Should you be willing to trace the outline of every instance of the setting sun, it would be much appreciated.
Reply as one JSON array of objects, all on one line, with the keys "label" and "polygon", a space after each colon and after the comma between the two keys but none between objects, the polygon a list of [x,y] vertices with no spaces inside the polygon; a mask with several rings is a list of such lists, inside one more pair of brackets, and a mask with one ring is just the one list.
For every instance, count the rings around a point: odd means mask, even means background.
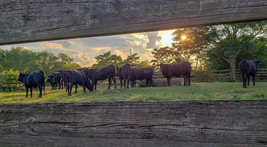
[{"label": "setting sun", "polygon": [[182,35],[181,39],[184,40],[187,38],[185,35]]}]

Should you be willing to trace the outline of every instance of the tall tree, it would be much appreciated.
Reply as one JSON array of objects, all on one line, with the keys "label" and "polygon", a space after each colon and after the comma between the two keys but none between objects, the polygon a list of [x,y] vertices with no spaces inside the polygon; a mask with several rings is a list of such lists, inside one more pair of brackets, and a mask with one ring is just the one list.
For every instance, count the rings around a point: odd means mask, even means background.
[{"label": "tall tree", "polygon": [[[213,34],[214,33],[215,33],[214,37],[209,47],[208,54],[209,57],[214,56],[222,60],[230,66],[232,78],[234,80],[236,80],[235,74],[235,70],[237,65],[237,60],[240,55],[247,55],[245,54],[251,51],[249,50],[254,50],[258,43],[266,41],[266,38],[263,37],[267,30],[267,24],[264,20],[263,22],[242,23],[236,24],[232,24],[215,26],[211,26]],[[247,56],[243,56],[243,58],[250,58],[249,55]]]},{"label": "tall tree", "polygon": [[115,55],[116,54],[111,54],[111,51],[109,51],[101,55],[96,56],[95,58],[97,61],[97,63],[92,65],[92,68],[96,68],[105,66],[110,65],[115,65],[115,66],[119,65],[122,61],[122,60],[121,56]]},{"label": "tall tree", "polygon": [[178,50],[173,49],[175,48],[169,47],[161,47],[163,48],[155,49],[153,50],[152,54],[154,58],[151,62],[152,62],[153,66],[157,67],[158,69],[158,65],[160,65],[162,63],[175,63],[183,61],[183,57],[182,59],[181,55]]},{"label": "tall tree", "polygon": [[126,64],[127,63],[131,65],[132,67],[136,67],[140,62],[140,58],[137,53],[133,53],[135,54],[129,55],[124,61],[123,59],[123,63],[122,61],[120,65]]}]

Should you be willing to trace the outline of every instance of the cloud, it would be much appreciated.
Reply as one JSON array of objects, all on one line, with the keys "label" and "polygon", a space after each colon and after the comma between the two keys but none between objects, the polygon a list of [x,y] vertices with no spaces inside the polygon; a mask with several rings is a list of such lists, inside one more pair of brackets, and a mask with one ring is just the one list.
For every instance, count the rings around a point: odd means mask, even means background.
[{"label": "cloud", "polygon": [[129,52],[127,53],[128,52],[124,52],[120,50],[116,49],[115,51],[114,49],[114,53],[117,55],[121,56],[123,58],[121,59],[126,59],[129,54]]},{"label": "cloud", "polygon": [[68,41],[64,40],[61,40],[57,41],[53,41],[53,43],[61,44],[63,47],[68,48],[70,47],[71,43]]},{"label": "cloud", "polygon": [[36,51],[36,52],[45,51],[51,52],[56,54],[60,53],[64,53],[68,55],[73,58],[76,62],[82,66],[88,67],[97,62],[96,61],[95,57],[108,51],[110,51],[114,54],[120,55],[124,60],[130,53],[131,49],[141,57],[140,60],[150,60],[153,58],[150,49],[155,48],[159,48],[156,46],[156,42],[160,42],[162,38],[158,32],[149,32],[147,33],[139,33],[120,35],[101,37],[85,38],[81,38],[65,40],[50,41],[44,42],[30,43],[20,44],[16,45],[0,46],[0,48],[5,49],[9,49],[14,46],[15,47],[21,46],[26,49]]},{"label": "cloud", "polygon": [[161,40],[161,36],[158,35],[158,32],[148,32],[150,33],[146,33],[148,37],[149,41],[150,42],[148,42],[146,47],[149,49],[150,48],[158,48],[158,45],[157,47],[156,42],[160,42]]}]

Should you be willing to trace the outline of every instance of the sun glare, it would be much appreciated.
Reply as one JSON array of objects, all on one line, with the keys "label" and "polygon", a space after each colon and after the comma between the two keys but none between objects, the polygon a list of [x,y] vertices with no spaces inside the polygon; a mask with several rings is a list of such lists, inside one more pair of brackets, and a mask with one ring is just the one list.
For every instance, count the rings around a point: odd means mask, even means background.
[{"label": "sun glare", "polygon": [[182,35],[181,39],[184,40],[187,38],[185,35]]},{"label": "sun glare", "polygon": [[158,41],[155,42],[156,46],[161,46],[161,43]]},{"label": "sun glare", "polygon": [[171,47],[173,42],[172,38],[173,39],[172,33],[176,30],[167,30],[165,31],[159,31],[159,35],[161,38],[160,42],[160,46],[158,47],[165,47],[166,46]]}]

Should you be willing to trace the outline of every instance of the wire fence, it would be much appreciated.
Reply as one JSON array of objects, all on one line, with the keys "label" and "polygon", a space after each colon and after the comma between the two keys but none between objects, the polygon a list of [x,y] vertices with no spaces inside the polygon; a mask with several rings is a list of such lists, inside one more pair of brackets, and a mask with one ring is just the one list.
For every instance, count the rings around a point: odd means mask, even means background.
[{"label": "wire fence", "polygon": [[[205,70],[197,71],[192,71],[191,75],[192,77],[192,81],[207,82],[223,81],[221,82],[229,81],[233,81],[232,74],[230,69],[227,70],[217,70],[209,71]],[[256,76],[256,80],[259,81],[267,81],[267,69],[258,69]],[[242,81],[242,76],[239,69],[236,69],[235,71],[236,81]],[[165,78],[162,74],[161,72],[155,72],[153,78],[156,79],[161,78]]]}]

